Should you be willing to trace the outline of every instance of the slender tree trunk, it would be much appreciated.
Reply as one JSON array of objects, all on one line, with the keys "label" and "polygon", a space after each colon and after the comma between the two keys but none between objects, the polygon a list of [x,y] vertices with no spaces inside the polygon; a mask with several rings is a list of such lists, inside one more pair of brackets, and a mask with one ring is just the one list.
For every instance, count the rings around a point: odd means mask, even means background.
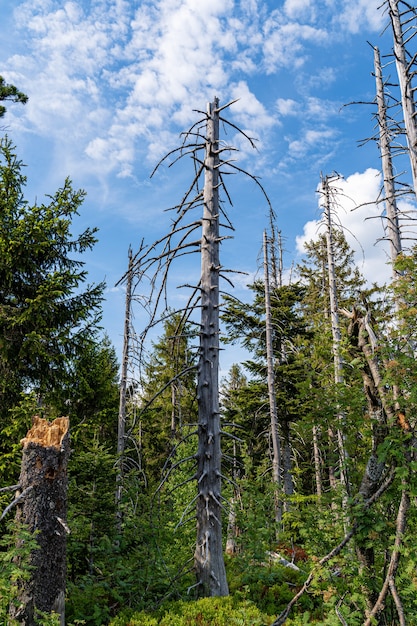
[{"label": "slender tree trunk", "polygon": [[276,486],[278,492],[275,497],[275,519],[279,524],[282,519],[282,503],[280,493],[282,487],[281,482],[281,449],[278,426],[275,385],[273,346],[273,333],[271,309],[270,294],[268,245],[266,231],[264,231],[263,239],[264,255],[264,274],[265,308],[266,340],[268,393],[270,414],[271,434],[273,458],[272,461],[272,471],[273,481]]},{"label": "slender tree trunk", "polygon": [[197,535],[195,557],[195,567],[200,594],[204,596],[220,596],[229,595],[225,569],[222,543],[221,458],[219,397],[218,371],[219,367],[219,273],[220,269],[219,252],[219,120],[219,103],[216,97],[213,102],[208,105],[206,137],[204,207],[202,226],[201,255],[201,315],[200,352],[198,372],[198,427],[197,476],[198,493],[197,500]]},{"label": "slender tree trunk", "polygon": [[406,134],[411,167],[411,171],[415,194],[417,195],[417,130],[416,109],[412,84],[412,78],[414,74],[413,62],[409,62],[406,52],[403,36],[400,11],[399,10],[399,0],[388,0],[390,17],[392,25],[394,44],[394,53],[399,81]]},{"label": "slender tree trunk", "polygon": [[26,494],[18,506],[16,517],[17,521],[27,526],[29,532],[36,533],[35,538],[39,548],[31,552],[29,565],[33,568],[30,572],[28,580],[19,580],[19,605],[10,607],[10,617],[25,626],[34,626],[36,622],[36,611],[48,613],[56,612],[59,616],[61,626],[65,625],[66,538],[69,531],[66,524],[67,508],[67,469],[69,454],[69,420],[65,417],[58,418],[51,423],[36,416],[33,421],[33,426],[22,441],[23,449],[20,483],[21,494]]},{"label": "slender tree trunk", "polygon": [[126,407],[127,382],[129,358],[130,336],[130,320],[133,272],[132,267],[132,251],[129,247],[128,259],[129,257],[128,267],[126,289],[125,315],[124,326],[124,337],[122,361],[121,371],[120,392],[118,423],[117,448],[118,462],[116,480],[116,490],[115,499],[116,507],[117,529],[121,533],[122,521],[121,505],[123,484],[123,458],[125,447]]},{"label": "slender tree trunk", "polygon": [[239,532],[236,517],[236,507],[239,500],[239,489],[236,484],[237,477],[236,444],[235,439],[233,442],[233,465],[232,478],[236,486],[234,488],[234,494],[229,504],[229,512],[227,529],[226,550],[226,554],[232,555],[237,553],[237,544],[236,539]]},{"label": "slender tree trunk", "polygon": [[[327,176],[322,182],[324,198],[324,208],[326,224],[326,234],[328,263],[329,293],[331,324],[333,343],[334,377],[336,385],[343,384],[344,380],[343,371],[343,365],[340,348],[341,337],[338,302],[335,267],[333,237],[333,229],[331,213],[330,181]],[[343,412],[339,411],[337,417],[337,423],[336,434],[339,456],[341,482],[343,486],[346,497],[350,492],[347,463],[348,458],[346,450],[343,431],[344,417]]]},{"label": "slender tree trunk", "polygon": [[319,437],[318,428],[315,424],[312,429],[313,437],[313,450],[314,462],[315,474],[316,492],[319,499],[322,495],[323,491],[322,487],[321,466],[321,459],[319,445]]},{"label": "slender tree trunk", "polygon": [[388,236],[390,244],[391,257],[394,279],[398,275],[394,268],[395,262],[401,251],[401,239],[399,225],[397,204],[396,200],[393,165],[391,153],[390,134],[387,118],[387,109],[384,91],[384,85],[382,73],[379,49],[375,46],[374,51],[374,61],[376,84],[378,115],[379,137],[382,168],[383,173]]},{"label": "slender tree trunk", "polygon": [[[294,493],[294,487],[292,465],[292,457],[291,434],[290,422],[287,420],[282,420],[282,461],[283,489],[285,496],[291,497]],[[287,498],[283,506],[287,513],[290,509],[290,502]]]}]

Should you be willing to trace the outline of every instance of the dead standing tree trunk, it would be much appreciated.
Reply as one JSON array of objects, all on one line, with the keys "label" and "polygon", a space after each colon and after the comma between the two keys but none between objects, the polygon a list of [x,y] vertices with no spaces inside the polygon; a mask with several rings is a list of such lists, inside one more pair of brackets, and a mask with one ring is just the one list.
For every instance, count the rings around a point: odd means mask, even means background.
[{"label": "dead standing tree trunk", "polygon": [[378,110],[377,115],[379,131],[379,142],[384,183],[385,202],[388,238],[390,243],[391,259],[393,266],[393,271],[394,279],[397,275],[395,269],[395,262],[402,249],[396,196],[394,172],[392,160],[390,140],[390,134],[387,116],[387,106],[384,93],[384,84],[381,65],[379,49],[375,46],[374,51],[374,62],[376,85],[376,99]]},{"label": "dead standing tree trunk", "polygon": [[[334,366],[334,378],[336,385],[340,385],[344,383],[343,368],[343,364],[340,347],[341,341],[341,336],[339,316],[338,297],[336,280],[333,237],[333,228],[331,212],[332,206],[332,195],[331,183],[336,178],[327,176],[322,179],[322,188],[324,207],[324,215],[326,226],[326,236],[328,267],[330,312],[331,318],[332,342]],[[341,482],[344,492],[344,498],[348,497],[350,492],[349,484],[348,469],[347,465],[348,457],[345,445],[343,428],[344,424],[344,417],[343,412],[339,410],[337,416],[337,423],[336,434],[338,449]]]},{"label": "dead standing tree trunk", "polygon": [[[181,285],[193,291],[181,313],[183,323],[189,320],[192,313],[198,309],[201,313],[199,326],[198,405],[198,447],[196,455],[177,461],[176,467],[186,462],[195,461],[195,472],[188,480],[197,480],[196,508],[197,526],[197,536],[194,562],[199,594],[207,596],[219,596],[228,594],[222,543],[221,456],[218,372],[219,364],[219,279],[222,278],[231,284],[220,264],[219,255],[220,241],[229,237],[219,235],[220,226],[234,230],[219,200],[219,189],[222,188],[231,205],[231,200],[224,182],[224,175],[233,172],[240,172],[250,177],[262,191],[269,205],[269,199],[257,178],[234,164],[232,159],[224,159],[222,154],[236,149],[225,145],[219,146],[219,125],[221,121],[243,135],[254,148],[255,142],[234,124],[220,116],[221,111],[230,106],[232,102],[220,108],[216,97],[202,118],[185,133],[182,146],[171,151],[161,159],[154,171],[169,157],[175,157],[171,165],[186,156],[191,156],[195,170],[193,181],[179,204],[171,208],[176,214],[169,232],[150,246],[142,247],[133,260],[133,270],[140,280],[148,279],[150,287],[148,303],[152,303],[149,323],[141,335],[142,345],[151,328],[157,324],[161,306],[165,303],[164,313],[168,310],[168,280],[171,265],[176,258],[199,252],[201,256],[201,273],[198,283]],[[203,204],[203,216],[185,223],[194,209],[199,209]],[[201,228],[201,236],[194,240],[194,233]],[[200,188],[200,180],[204,173],[204,189]],[[186,368],[176,378],[177,380],[190,369]],[[220,224],[220,213],[226,223]]]},{"label": "dead standing tree trunk", "polygon": [[117,468],[115,500],[116,510],[116,524],[119,534],[122,529],[122,518],[121,505],[123,485],[123,457],[125,449],[126,411],[127,380],[128,374],[130,339],[130,323],[131,311],[132,289],[132,279],[133,275],[132,268],[133,263],[132,256],[132,251],[129,247],[128,258],[129,258],[126,285],[126,301],[124,327],[124,336],[120,386],[120,393],[118,423],[117,446],[118,464]]},{"label": "dead standing tree trunk", "polygon": [[275,495],[275,520],[279,525],[282,521],[281,478],[281,448],[278,424],[275,384],[273,345],[273,335],[270,290],[269,265],[268,244],[266,231],[264,231],[263,239],[264,261],[264,277],[265,311],[266,344],[267,362],[267,372],[268,392],[270,416],[272,447],[273,458],[272,461],[272,469],[273,481],[276,487],[277,491]]},{"label": "dead standing tree trunk", "polygon": [[[406,50],[405,46],[415,35],[415,24],[412,23],[412,19],[415,19],[417,14],[416,8],[405,2],[398,0],[388,0],[389,11],[392,27],[394,42],[394,54],[399,81],[406,134],[414,191],[417,196],[417,112],[414,98],[415,94],[415,89],[413,89],[412,80],[415,75],[417,54],[411,56]],[[406,42],[404,38],[402,18],[407,25],[406,32]],[[405,9],[402,13],[400,10],[400,5]]]},{"label": "dead standing tree trunk", "polygon": [[37,611],[58,613],[61,626],[65,624],[66,537],[69,531],[66,524],[67,506],[67,467],[69,455],[69,420],[65,417],[58,418],[51,423],[38,417],[34,417],[33,426],[22,441],[23,449],[21,472],[19,481],[22,499],[18,506],[16,520],[27,527],[31,533],[37,533],[35,538],[39,548],[31,553],[29,565],[33,567],[28,580],[19,581],[19,604],[10,607],[10,617],[25,626],[33,626],[36,622]]},{"label": "dead standing tree trunk", "polygon": [[219,103],[217,98],[208,106],[206,138],[204,204],[202,227],[201,256],[201,313],[200,356],[198,372],[198,422],[197,483],[198,487],[197,508],[197,536],[195,558],[196,575],[204,596],[223,596],[229,594],[224,563],[222,542],[221,467],[219,392],[218,372],[219,368],[219,274],[220,270],[219,251],[220,240],[219,235],[219,167],[220,163],[219,150]]}]

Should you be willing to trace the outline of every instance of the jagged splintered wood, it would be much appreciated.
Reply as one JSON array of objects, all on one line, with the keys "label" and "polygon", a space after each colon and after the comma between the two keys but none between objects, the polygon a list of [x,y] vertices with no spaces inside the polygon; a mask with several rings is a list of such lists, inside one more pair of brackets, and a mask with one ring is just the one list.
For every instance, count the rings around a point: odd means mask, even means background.
[{"label": "jagged splintered wood", "polygon": [[200,594],[208,596],[220,596],[229,595],[222,548],[221,458],[219,396],[219,280],[220,265],[219,256],[219,167],[220,163],[219,150],[219,102],[216,97],[208,106],[207,116],[205,160],[204,200],[201,247],[201,317],[200,350],[198,374],[198,420],[197,483],[198,487],[197,508],[197,536],[195,558],[195,566]]},{"label": "jagged splintered wood", "polygon": [[35,415],[32,427],[21,442],[23,447],[21,471],[19,483],[21,493],[25,494],[17,508],[16,521],[25,525],[31,533],[36,533],[35,538],[39,547],[30,554],[30,564],[31,568],[29,580],[19,581],[19,604],[10,606],[10,617],[26,626],[32,626],[36,623],[36,611],[42,611],[46,613],[56,612],[60,617],[61,626],[65,625],[66,536],[69,531],[66,524],[67,508],[67,469],[69,454],[69,419],[65,417],[57,418],[51,423]]}]

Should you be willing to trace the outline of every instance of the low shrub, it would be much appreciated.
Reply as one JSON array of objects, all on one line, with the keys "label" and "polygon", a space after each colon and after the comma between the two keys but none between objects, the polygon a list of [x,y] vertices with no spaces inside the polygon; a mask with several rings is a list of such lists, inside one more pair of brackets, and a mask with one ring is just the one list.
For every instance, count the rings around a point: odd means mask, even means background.
[{"label": "low shrub", "polygon": [[247,600],[241,600],[229,596],[218,598],[205,598],[195,601],[179,601],[167,604],[156,612],[152,613],[144,611],[132,613],[122,613],[110,622],[109,626],[269,626],[274,619],[264,614],[251,602]]}]

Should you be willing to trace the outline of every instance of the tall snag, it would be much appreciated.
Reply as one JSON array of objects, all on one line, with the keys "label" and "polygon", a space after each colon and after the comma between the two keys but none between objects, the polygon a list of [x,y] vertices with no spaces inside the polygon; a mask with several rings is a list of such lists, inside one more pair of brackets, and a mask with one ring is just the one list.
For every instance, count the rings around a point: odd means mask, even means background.
[{"label": "tall snag", "polygon": [[[181,313],[181,320],[177,330],[179,335],[185,323],[195,323],[200,337],[197,387],[198,405],[197,453],[191,457],[179,460],[174,466],[187,462],[195,462],[195,474],[188,479],[197,481],[196,503],[197,535],[194,562],[198,593],[205,596],[222,596],[228,593],[222,546],[221,443],[218,372],[219,364],[219,311],[220,305],[219,278],[227,279],[219,258],[219,243],[228,237],[220,236],[220,226],[234,230],[220,202],[219,195],[220,188],[231,202],[224,181],[224,174],[235,172],[247,173],[223,155],[236,149],[219,142],[219,126],[220,122],[239,132],[254,146],[254,142],[236,126],[221,116],[221,112],[232,103],[220,107],[217,97],[209,105],[203,117],[185,133],[182,146],[173,150],[158,163],[155,170],[168,158],[174,156],[172,165],[184,156],[191,156],[195,170],[192,182],[179,204],[169,209],[175,213],[169,232],[151,245],[143,248],[134,256],[132,270],[138,281],[149,280],[150,321],[141,336],[142,346],[149,331],[161,320],[174,314],[168,305],[168,281],[171,265],[175,259],[195,252],[201,254],[201,273],[195,284],[181,285],[191,290],[191,294]],[[189,218],[193,211],[202,207],[203,215]],[[175,380],[191,370],[187,367],[176,375]],[[200,321],[191,318],[196,310],[200,312]],[[255,177],[248,174],[262,191],[262,187]],[[196,231],[201,231],[201,236],[195,237]],[[202,177],[205,185],[201,188]]]},{"label": "tall snag", "polygon": [[124,332],[123,351],[121,369],[118,423],[117,442],[118,465],[117,469],[116,482],[115,502],[116,506],[116,527],[119,534],[122,529],[122,513],[121,509],[123,485],[123,458],[125,450],[126,410],[126,404],[128,373],[130,338],[130,326],[132,291],[132,251],[129,247],[128,258],[128,268],[126,290],[126,298],[124,328]]},{"label": "tall snag", "polygon": [[10,606],[10,616],[25,626],[33,626],[36,622],[36,611],[48,613],[55,612],[59,615],[61,626],[65,625],[66,536],[69,531],[66,524],[67,506],[67,469],[69,454],[69,421],[67,417],[56,418],[52,423],[35,416],[32,427],[22,441],[23,451],[19,488],[20,493],[16,520],[26,526],[31,533],[36,533],[35,538],[39,547],[31,553],[29,565],[33,568],[28,579],[19,581],[19,593],[18,604]]},{"label": "tall snag", "polygon": [[415,80],[417,55],[408,51],[406,47],[415,36],[416,30],[417,11],[415,7],[402,0],[388,0],[389,13],[393,32],[394,54],[399,81],[406,136],[411,167],[411,172],[415,194],[417,195],[417,128],[415,94],[415,88],[412,82]]},{"label": "tall snag", "polygon": [[[334,201],[334,195],[336,190],[331,184],[340,177],[336,175],[323,177],[321,182],[322,188],[324,219],[326,226],[326,235],[329,297],[332,337],[332,344],[334,368],[334,378],[336,386],[344,384],[343,367],[343,363],[341,355],[341,334],[339,316],[338,291],[336,279],[333,237],[332,204]],[[349,481],[347,463],[348,459],[345,444],[343,428],[344,422],[344,417],[343,412],[339,410],[337,416],[337,420],[336,435],[338,448],[341,482],[343,487],[345,499],[349,494]]]},{"label": "tall snag", "polygon": [[198,493],[197,504],[197,536],[195,558],[195,565],[197,577],[205,595],[216,596],[229,594],[223,556],[222,535],[220,415],[219,406],[219,275],[220,270],[219,251],[219,166],[220,162],[219,149],[219,105],[217,97],[212,104],[208,104],[206,139],[204,195],[201,250],[201,311],[200,356],[198,370],[198,427],[197,476]]},{"label": "tall snag", "polygon": [[263,240],[264,264],[264,282],[265,304],[265,319],[266,341],[267,367],[267,372],[268,392],[271,427],[272,452],[273,456],[272,463],[272,471],[273,481],[276,487],[277,491],[275,495],[275,521],[280,525],[282,518],[281,483],[281,447],[278,424],[275,384],[274,362],[273,345],[273,333],[271,307],[269,270],[268,240],[266,231],[264,231]]},{"label": "tall snag", "polygon": [[391,134],[387,114],[387,105],[385,93],[379,49],[375,46],[374,51],[374,60],[376,87],[377,118],[379,133],[379,143],[384,183],[385,203],[387,226],[387,234],[390,244],[390,253],[393,266],[393,272],[394,278],[396,277],[395,262],[402,249],[401,237],[399,225],[399,221],[394,172],[390,138]]}]

